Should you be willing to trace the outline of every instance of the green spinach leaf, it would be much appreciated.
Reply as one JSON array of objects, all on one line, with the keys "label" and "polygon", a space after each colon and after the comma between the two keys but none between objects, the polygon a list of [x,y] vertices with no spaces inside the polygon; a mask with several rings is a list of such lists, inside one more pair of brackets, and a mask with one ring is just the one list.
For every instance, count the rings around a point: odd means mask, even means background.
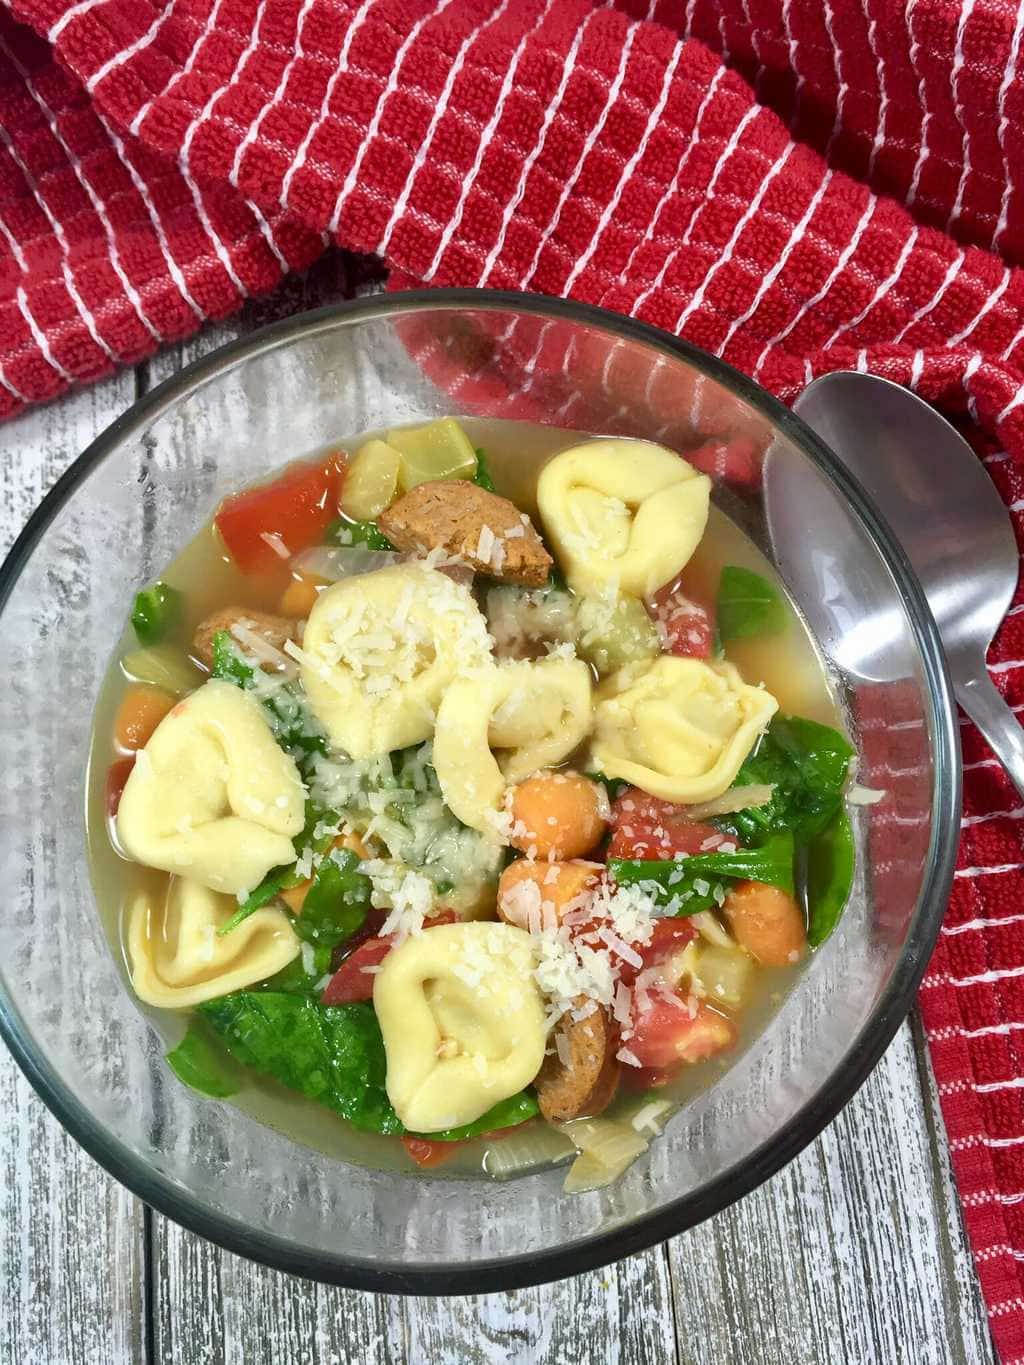
[{"label": "green spinach leaf", "polygon": [[394,551],[395,547],[379,528],[375,521],[352,521],[342,518],[338,518],[328,526],[325,535],[325,542],[340,546],[365,545],[368,549],[378,551]]},{"label": "green spinach leaf", "polygon": [[182,606],[182,594],[160,580],[136,595],[131,616],[131,621],[139,642],[144,646],[155,645],[165,638],[180,618]]},{"label": "green spinach leaf", "polygon": [[185,1036],[180,1043],[166,1054],[166,1061],[179,1079],[200,1093],[217,1098],[226,1098],[236,1093],[240,1087],[236,1067],[217,1038],[199,1017],[190,1020]]},{"label": "green spinach leaf", "polygon": [[[260,700],[275,737],[282,747],[295,753],[300,763],[303,756],[316,752],[325,753],[327,749],[326,737],[304,700],[303,695],[295,682],[285,682]],[[243,689],[250,689],[255,681],[255,669],[247,663],[228,631],[219,631],[214,635],[212,644],[213,662],[211,676],[234,684]]]},{"label": "green spinach leaf", "polygon": [[606,791],[610,801],[614,802],[618,797],[630,784],[623,779],[609,777],[599,771],[591,771],[585,774],[590,780],[603,786]]},{"label": "green spinach leaf", "polygon": [[315,946],[313,950],[312,970],[307,970],[306,961],[307,954],[301,953],[288,964],[260,985],[260,990],[273,991],[319,998],[319,982],[330,972],[332,950],[328,947]]},{"label": "green spinach leaf", "polygon": [[452,1129],[426,1134],[416,1134],[432,1141],[460,1141],[519,1125],[539,1114],[539,1105],[532,1091],[521,1091],[515,1095],[500,1101],[474,1122]]},{"label": "green spinach leaf", "polygon": [[842,795],[853,750],[846,738],[835,729],[804,718],[776,715],[753,753],[745,760],[736,778],[735,786],[766,784],[776,789],[768,803],[716,819],[715,824],[738,835],[745,844],[758,846],[780,830],[789,829],[801,844],[826,828],[842,805]]},{"label": "green spinach leaf", "polygon": [[702,888],[713,881],[752,880],[773,884],[793,895],[794,888],[794,842],[792,832],[785,830],[774,835],[757,849],[738,848],[733,852],[713,852],[691,855],[677,861],[609,859],[608,866],[613,879],[620,884],[643,883],[659,888],[659,898],[666,903],[685,896],[685,900],[676,913],[689,915],[709,906],[694,901],[706,902],[713,893]]},{"label": "green spinach leaf", "polygon": [[845,810],[840,809],[826,829],[812,839],[808,847],[806,885],[808,929],[808,941],[812,947],[818,947],[830,936],[841,917],[853,885],[855,856],[853,836],[849,818]]},{"label": "green spinach leaf", "polygon": [[472,482],[486,491],[495,492],[495,485],[484,450],[480,448],[475,448],[477,467]]},{"label": "green spinach leaf", "polygon": [[302,913],[295,918],[294,929],[299,938],[316,946],[335,947],[349,938],[362,927],[370,907],[371,883],[369,878],[357,870],[360,860],[356,853],[349,849],[333,850],[321,863],[303,902]]},{"label": "green spinach leaf", "polygon": [[400,1134],[405,1130],[389,1102],[385,1088],[386,1064],[381,1032],[371,1005],[363,1002],[337,1006],[324,1006],[300,995],[266,991],[242,991],[205,1003],[198,1008],[237,1060],[332,1110],[358,1128],[385,1134]]},{"label": "green spinach leaf", "polygon": [[724,644],[733,639],[780,633],[789,621],[786,605],[775,587],[768,580],[749,570],[738,566],[726,565],[721,572],[716,608],[716,621],[719,640]]}]

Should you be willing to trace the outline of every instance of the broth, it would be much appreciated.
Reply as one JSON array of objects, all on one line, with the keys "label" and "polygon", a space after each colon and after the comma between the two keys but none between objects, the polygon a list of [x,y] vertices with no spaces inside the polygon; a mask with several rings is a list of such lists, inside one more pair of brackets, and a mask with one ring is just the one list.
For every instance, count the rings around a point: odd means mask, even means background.
[{"label": "broth", "polygon": [[[706,531],[684,574],[686,593],[697,602],[713,603],[721,568],[728,563],[750,569],[772,582],[791,607],[786,630],[771,637],[734,640],[725,645],[725,657],[739,668],[746,683],[763,684],[777,699],[781,710],[843,729],[822,662],[811,636],[767,558],[722,510],[712,506]],[[111,762],[122,756],[112,740],[114,715],[128,679],[121,661],[138,648],[130,623],[119,640],[98,697],[91,749],[87,805],[88,852],[94,890],[109,940],[130,984],[125,936],[125,910],[141,891],[155,896],[167,885],[168,875],[127,860],[118,849],[113,824],[106,811],[105,778]],[[228,1102],[292,1139],[338,1159],[366,1166],[410,1173],[408,1160],[396,1140],[357,1130],[325,1108],[248,1069],[243,1089]],[[211,520],[161,573],[162,581],[183,592],[185,609],[167,642],[187,654],[196,625],[213,610],[227,603],[276,612],[285,571],[261,577],[242,573],[227,554]],[[581,440],[581,433],[519,422],[484,421],[459,419],[475,445],[485,448],[497,491],[536,518],[536,481],[545,462]],[[747,1001],[738,1015],[739,1046],[722,1059],[684,1067],[680,1078],[660,1093],[678,1107],[714,1083],[764,1029],[799,976],[801,968],[772,969],[758,965]],[[481,1138],[462,1146],[435,1176],[480,1176],[488,1143]],[[137,1001],[169,1048],[180,1041],[190,1012],[157,1009]],[[636,1099],[627,1092],[607,1111],[609,1116]],[[340,446],[351,450],[376,433],[368,433]],[[199,687],[205,676],[196,668],[194,685]]]}]

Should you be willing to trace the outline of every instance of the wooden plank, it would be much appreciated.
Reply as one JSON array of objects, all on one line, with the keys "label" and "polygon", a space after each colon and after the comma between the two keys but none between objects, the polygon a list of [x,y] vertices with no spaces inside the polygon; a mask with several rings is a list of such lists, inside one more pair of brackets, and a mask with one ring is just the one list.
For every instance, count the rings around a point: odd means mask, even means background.
[{"label": "wooden plank", "polygon": [[440,1365],[490,1365],[495,1362],[524,1365],[546,1362],[568,1365],[624,1361],[632,1365],[665,1365],[678,1359],[673,1318],[673,1292],[664,1250],[657,1248],[601,1270],[556,1283],[508,1293],[460,1298],[413,1298],[406,1302],[406,1360],[436,1362]]},{"label": "wooden plank", "polygon": [[988,1362],[995,1360],[967,1246],[954,1211],[957,1202],[946,1171],[936,1170],[909,1024],[905,1025],[864,1087],[824,1134],[778,1176],[719,1217],[669,1244],[682,1362],[726,1358],[734,1365],[820,1360],[892,1363]]},{"label": "wooden plank", "polygon": [[[144,1359],[145,1220],[143,1206],[99,1168],[53,1120],[4,1048],[0,1050],[0,1361],[5,1365],[112,1365]],[[0,468],[0,554],[5,553],[40,499],[83,448],[135,399],[135,377],[128,372],[8,423],[3,432],[4,459]]]}]

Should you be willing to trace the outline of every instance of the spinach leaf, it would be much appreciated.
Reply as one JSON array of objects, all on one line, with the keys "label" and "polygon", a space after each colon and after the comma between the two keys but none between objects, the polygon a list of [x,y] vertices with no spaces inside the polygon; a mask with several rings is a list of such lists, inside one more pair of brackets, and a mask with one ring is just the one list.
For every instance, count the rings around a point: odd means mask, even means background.
[{"label": "spinach leaf", "polygon": [[711,881],[730,880],[752,880],[769,883],[793,894],[794,839],[787,829],[776,834],[759,848],[691,855],[677,861],[609,859],[608,866],[613,879],[620,884],[642,883],[657,887],[659,900],[666,904],[685,896],[683,903],[675,913],[688,915],[708,907],[709,899],[716,899],[710,889],[704,889]]},{"label": "spinach leaf", "polygon": [[549,572],[548,578],[543,590],[546,592],[555,591],[565,593],[569,592],[568,584],[564,574],[556,563]]},{"label": "spinach leaf", "polygon": [[318,984],[330,970],[332,949],[318,946],[313,949],[312,971],[307,971],[305,959],[307,954],[300,954],[284,967],[260,985],[260,989],[304,996],[319,998]]},{"label": "spinach leaf", "polygon": [[182,594],[163,582],[159,581],[135,595],[131,621],[140,644],[147,646],[155,645],[165,638],[180,618],[182,603]]},{"label": "spinach leaf", "polygon": [[475,448],[477,467],[472,482],[486,491],[495,492],[495,485],[484,450],[480,448]]},{"label": "spinach leaf", "polygon": [[204,1003],[198,1008],[237,1060],[332,1110],[361,1130],[400,1135],[404,1130],[388,1099],[385,1088],[386,1062],[380,1029],[371,1005],[363,1002],[329,1007],[295,994],[265,991],[242,991]]},{"label": "spinach leaf", "polygon": [[[299,759],[314,752],[327,753],[327,741],[317,721],[305,703],[302,693],[295,682],[284,682],[272,692],[259,698],[277,741],[286,750],[297,752]],[[257,670],[247,663],[228,631],[219,631],[214,635],[212,643],[213,663],[211,674],[213,678],[231,682],[243,689],[252,688]]]},{"label": "spinach leaf", "polygon": [[[282,891],[300,885],[306,878],[297,871],[295,862],[271,870],[266,876],[240,905],[238,909],[218,931],[218,936],[225,936],[251,915],[277,897]],[[293,841],[297,862],[310,847],[316,853],[323,853],[333,841],[340,818],[337,812],[327,810],[307,798],[305,805],[305,821],[303,829]]]},{"label": "spinach leaf", "polygon": [[452,1129],[426,1134],[416,1134],[432,1141],[460,1141],[503,1129],[517,1126],[536,1116],[540,1110],[533,1092],[521,1091],[515,1095],[500,1101],[474,1122]]},{"label": "spinach leaf", "polygon": [[365,545],[368,549],[378,551],[392,551],[396,548],[373,521],[352,521],[342,518],[336,518],[328,527],[325,533],[326,543],[342,546]]},{"label": "spinach leaf", "polygon": [[299,938],[314,945],[332,948],[346,940],[362,927],[370,906],[371,879],[357,871],[360,860],[354,851],[347,849],[333,850],[321,863],[303,902],[302,913],[295,918],[294,929]]},{"label": "spinach leaf", "polygon": [[788,828],[801,844],[826,828],[842,805],[842,795],[853,750],[844,736],[832,728],[804,718],[776,715],[753,753],[743,762],[734,785],[770,784],[776,788],[769,803],[716,819],[715,824],[738,835],[745,844],[756,846],[765,842],[772,834]]},{"label": "spinach leaf", "polygon": [[789,618],[786,606],[776,588],[768,581],[756,573],[738,566],[727,565],[722,568],[716,607],[716,620],[719,641],[725,643],[732,639],[780,633],[785,627]]},{"label": "spinach leaf", "polygon": [[217,1098],[226,1098],[237,1092],[240,1086],[235,1074],[236,1068],[217,1038],[199,1018],[192,1018],[182,1041],[166,1054],[166,1061],[180,1080],[202,1094]]},{"label": "spinach leaf", "polygon": [[855,856],[852,830],[846,810],[840,809],[828,827],[811,841],[808,847],[806,889],[808,916],[808,943],[817,948],[830,936],[841,916],[853,885]]},{"label": "spinach leaf", "polygon": [[622,779],[609,777],[599,771],[591,771],[584,774],[590,780],[603,786],[606,791],[610,801],[614,802],[618,797],[630,784]]}]

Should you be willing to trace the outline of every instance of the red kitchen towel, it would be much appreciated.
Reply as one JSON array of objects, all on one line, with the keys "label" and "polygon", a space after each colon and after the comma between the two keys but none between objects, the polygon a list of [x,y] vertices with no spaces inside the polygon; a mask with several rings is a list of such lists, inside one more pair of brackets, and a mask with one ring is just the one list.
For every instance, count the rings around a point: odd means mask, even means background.
[{"label": "red kitchen towel", "polygon": [[[311,262],[328,242],[382,257],[394,282],[512,287],[576,296],[664,326],[724,357],[788,400],[815,374],[838,367],[867,368],[908,384],[966,426],[1015,515],[1024,507],[1024,169],[1024,8],[999,0],[615,0],[210,0],[5,0],[0,29],[0,416],[141,358]],[[1005,1362],[1024,1357],[1024,910],[1024,809],[978,734],[965,723],[966,813],[955,891],[921,998],[968,1227],[996,1340]],[[1024,706],[1024,599],[992,651],[992,675],[1018,711]],[[691,443],[719,434],[696,420]]]}]

